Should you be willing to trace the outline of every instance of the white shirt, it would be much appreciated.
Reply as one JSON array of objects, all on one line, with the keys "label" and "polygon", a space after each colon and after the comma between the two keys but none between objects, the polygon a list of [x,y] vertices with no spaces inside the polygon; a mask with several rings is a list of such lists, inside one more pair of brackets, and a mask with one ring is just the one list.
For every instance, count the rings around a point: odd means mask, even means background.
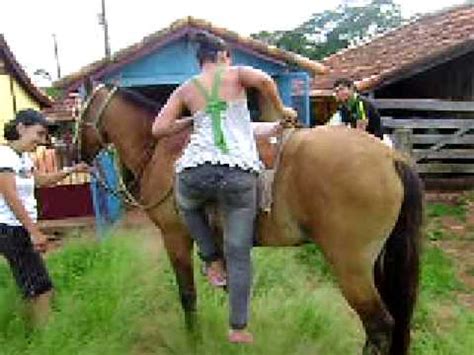
[{"label": "white shirt", "polygon": [[[31,218],[35,223],[37,219],[37,202],[34,195],[34,178],[33,173],[34,165],[27,153],[23,153],[20,155],[8,146],[0,145],[0,172],[12,172],[15,176],[16,187],[19,198]],[[16,217],[6,202],[2,194],[0,194],[0,224],[6,224],[12,226],[22,226],[21,222]]]},{"label": "white shirt", "polygon": [[242,169],[257,172],[261,171],[261,163],[259,157],[246,99],[240,99],[228,102],[227,108],[222,114],[222,129],[228,149],[227,153],[222,152],[214,143],[212,127],[212,119],[207,113],[200,111],[194,114],[194,129],[191,135],[189,143],[185,149],[183,154],[176,163],[176,172],[178,173],[186,168],[195,167],[206,163],[210,163],[216,165],[227,165],[233,167],[238,167]]},{"label": "white shirt", "polygon": [[[343,121],[342,123],[342,118],[340,113],[337,111],[332,115],[330,119],[326,124],[330,126],[337,126],[344,125]],[[347,124],[345,124],[349,126],[351,125]]]}]

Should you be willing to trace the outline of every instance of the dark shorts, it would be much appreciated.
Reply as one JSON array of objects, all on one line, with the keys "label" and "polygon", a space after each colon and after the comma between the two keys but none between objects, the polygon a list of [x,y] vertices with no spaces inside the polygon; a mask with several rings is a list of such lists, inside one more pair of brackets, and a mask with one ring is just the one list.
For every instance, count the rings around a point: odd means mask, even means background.
[{"label": "dark shorts", "polygon": [[43,260],[40,254],[34,250],[28,231],[24,228],[20,226],[11,226],[0,223],[0,254],[6,258],[9,264],[17,284],[21,290],[25,298],[33,298],[51,290],[53,286],[45,265]]}]

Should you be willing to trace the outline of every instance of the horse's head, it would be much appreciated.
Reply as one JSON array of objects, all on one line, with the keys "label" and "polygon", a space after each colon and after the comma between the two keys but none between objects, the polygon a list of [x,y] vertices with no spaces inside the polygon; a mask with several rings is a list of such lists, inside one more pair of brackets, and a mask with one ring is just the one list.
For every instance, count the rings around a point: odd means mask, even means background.
[{"label": "horse's head", "polygon": [[100,150],[112,144],[123,153],[122,159],[132,165],[143,165],[142,160],[156,144],[156,140],[152,137],[151,130],[153,120],[160,108],[157,103],[138,92],[129,89],[106,85],[98,85],[93,91],[86,102],[77,125],[76,142],[79,159],[89,163],[93,160]]},{"label": "horse's head", "polygon": [[95,88],[83,108],[77,124],[75,143],[79,160],[91,163],[100,150],[107,147],[110,142],[109,142],[107,133],[103,130],[102,123],[102,117],[106,109],[113,97],[117,89],[116,87],[109,87],[104,85],[100,85]]}]

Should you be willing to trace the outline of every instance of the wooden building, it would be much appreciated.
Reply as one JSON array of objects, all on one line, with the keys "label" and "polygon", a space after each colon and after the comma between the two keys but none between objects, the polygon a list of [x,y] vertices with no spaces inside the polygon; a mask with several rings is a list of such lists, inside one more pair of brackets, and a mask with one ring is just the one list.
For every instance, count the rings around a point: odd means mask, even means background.
[{"label": "wooden building", "polygon": [[356,82],[361,92],[375,99],[431,99],[455,101],[474,101],[474,4],[458,6],[422,17],[376,38],[355,47],[344,49],[322,60],[321,63],[330,68],[330,73],[313,82],[311,96],[317,106],[319,122],[325,122],[336,107],[331,91],[334,81],[340,77],[350,78]]}]

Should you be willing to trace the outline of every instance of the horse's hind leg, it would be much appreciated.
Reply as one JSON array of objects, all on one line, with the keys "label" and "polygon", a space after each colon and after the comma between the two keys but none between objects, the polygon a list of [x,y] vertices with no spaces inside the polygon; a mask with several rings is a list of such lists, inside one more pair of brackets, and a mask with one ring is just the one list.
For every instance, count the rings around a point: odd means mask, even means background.
[{"label": "horse's hind leg", "polygon": [[350,305],[358,314],[363,324],[367,338],[363,353],[365,355],[382,355],[389,354],[391,342],[391,335],[393,324],[393,320],[383,303],[377,290],[374,283],[373,270],[373,263],[361,256],[358,250],[353,250],[338,256],[333,259],[333,267],[341,289],[344,296]]}]

